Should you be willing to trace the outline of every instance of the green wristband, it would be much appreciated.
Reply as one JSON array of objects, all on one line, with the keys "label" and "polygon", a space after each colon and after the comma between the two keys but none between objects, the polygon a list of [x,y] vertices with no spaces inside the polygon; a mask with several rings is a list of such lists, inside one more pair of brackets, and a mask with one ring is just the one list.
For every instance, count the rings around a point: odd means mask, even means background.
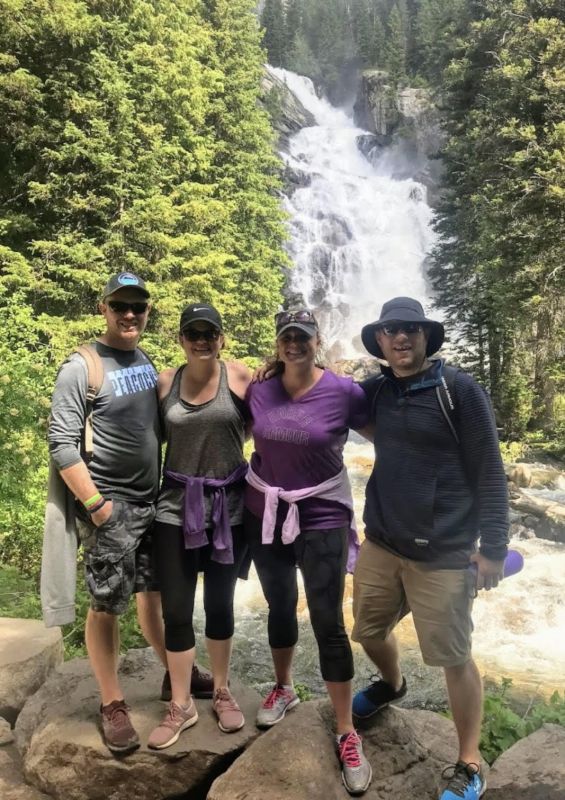
[{"label": "green wristband", "polygon": [[97,504],[102,498],[102,496],[98,491],[97,493],[85,501],[83,503],[83,507],[84,506],[86,510],[88,510],[93,506]]}]

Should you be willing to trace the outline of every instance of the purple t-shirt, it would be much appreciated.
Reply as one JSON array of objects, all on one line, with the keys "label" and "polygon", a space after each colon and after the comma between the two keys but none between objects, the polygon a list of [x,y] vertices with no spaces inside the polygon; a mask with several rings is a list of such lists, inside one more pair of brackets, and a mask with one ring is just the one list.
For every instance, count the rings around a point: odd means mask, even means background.
[{"label": "purple t-shirt", "polygon": [[[343,447],[347,439],[349,428],[360,428],[368,423],[368,407],[365,393],[351,378],[338,376],[326,369],[321,378],[306,394],[295,400],[291,399],[278,376],[261,383],[250,384],[245,398],[251,415],[255,450],[251,458],[251,465],[255,473],[270,485],[292,490],[314,486],[338,474],[343,467]],[[298,502],[301,530],[340,527],[349,523],[349,511],[338,502],[309,498]],[[247,484],[244,505],[256,516],[262,518],[264,507],[264,495]],[[282,525],[289,505],[281,500],[278,507],[277,524]]]}]

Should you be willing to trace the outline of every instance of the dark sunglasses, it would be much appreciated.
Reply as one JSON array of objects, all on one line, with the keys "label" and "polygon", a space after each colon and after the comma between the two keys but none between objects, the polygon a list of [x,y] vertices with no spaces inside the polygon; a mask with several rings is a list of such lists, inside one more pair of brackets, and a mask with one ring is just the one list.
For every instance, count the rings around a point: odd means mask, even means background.
[{"label": "dark sunglasses", "polygon": [[133,302],[117,301],[111,300],[113,301],[108,301],[108,305],[114,313],[126,313],[131,310],[136,315],[144,314],[147,310],[148,306],[148,302]]},{"label": "dark sunglasses", "polygon": [[406,323],[395,323],[381,326],[377,329],[389,337],[393,337],[402,332],[407,335],[414,335],[423,332],[423,325],[416,323],[404,322]]},{"label": "dark sunglasses", "polygon": [[209,328],[204,330],[200,330],[195,328],[186,328],[181,332],[185,339],[191,342],[195,342],[201,339],[208,341],[214,341],[218,339],[220,335],[220,330],[213,328]]},{"label": "dark sunglasses", "polygon": [[286,332],[278,337],[281,342],[287,344],[293,342],[297,342],[303,344],[311,340],[311,336],[305,333],[290,333]]},{"label": "dark sunglasses", "polygon": [[316,324],[315,318],[312,312],[306,309],[294,312],[284,311],[275,314],[275,323],[278,328],[293,322],[302,323],[309,323]]}]

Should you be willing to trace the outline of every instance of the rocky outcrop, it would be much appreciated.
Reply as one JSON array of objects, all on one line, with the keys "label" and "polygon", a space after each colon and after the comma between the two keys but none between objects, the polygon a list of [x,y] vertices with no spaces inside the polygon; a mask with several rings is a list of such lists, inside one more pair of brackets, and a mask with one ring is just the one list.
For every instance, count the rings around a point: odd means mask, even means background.
[{"label": "rocky outcrop", "polygon": [[518,742],[500,756],[495,763],[488,778],[488,789],[484,800],[565,800],[565,728],[557,725],[545,724],[536,732]]},{"label": "rocky outcrop", "polygon": [[0,618],[0,715],[13,724],[28,697],[34,693],[44,682],[52,670],[63,661],[63,644],[60,628],[46,629],[41,621],[33,620]]},{"label": "rocky outcrop", "polygon": [[372,164],[382,157],[384,147],[389,146],[393,147],[395,168],[392,177],[400,180],[411,178],[424,184],[428,190],[428,200],[432,205],[437,199],[437,191],[441,176],[441,162],[435,158],[443,142],[439,112],[429,89],[408,87],[400,88],[394,87],[387,72],[380,70],[367,70],[362,73],[356,102],[354,108],[355,123],[376,137],[372,140],[365,135],[359,137],[358,142],[361,151]]},{"label": "rocky outcrop", "polygon": [[[220,733],[209,701],[198,700],[199,721],[196,726],[183,734],[175,745],[163,751],[149,751],[145,745],[127,757],[115,759],[102,743],[98,725],[98,693],[87,661],[82,659],[65,663],[52,674],[44,685],[26,704],[16,723],[16,741],[24,760],[24,776],[29,783],[59,800],[123,800],[130,797],[139,800],[159,800],[191,790],[193,799],[203,797],[215,777],[226,770],[258,734],[253,722],[260,697],[255,691],[232,681],[232,688],[248,721],[242,730],[230,735]],[[129,652],[120,665],[120,680],[126,698],[131,707],[131,718],[144,744],[149,734],[162,718],[166,706],[157,699],[164,670],[150,649]]]},{"label": "rocky outcrop", "polygon": [[279,149],[287,151],[289,138],[301,129],[315,124],[315,117],[302,104],[283,81],[273,72],[271,67],[267,63],[262,79],[262,105],[269,111],[273,126],[279,135]]},{"label": "rocky outcrop", "polygon": [[560,498],[565,497],[565,476],[559,470],[545,465],[521,463],[506,465],[506,472],[509,483],[511,514],[511,531],[519,538],[528,538],[532,536],[558,542],[565,543],[565,504]]},{"label": "rocky outcrop", "polygon": [[[317,800],[343,800],[345,795],[334,745],[335,741],[331,709],[327,700],[304,704],[288,715],[283,724],[274,727],[254,743],[213,785],[208,796],[209,800]],[[442,769],[456,758],[454,725],[448,720],[428,711],[411,711],[389,708],[379,715],[363,733],[365,751],[373,767],[373,782],[365,797],[369,800],[387,800],[402,797],[437,800]]]}]

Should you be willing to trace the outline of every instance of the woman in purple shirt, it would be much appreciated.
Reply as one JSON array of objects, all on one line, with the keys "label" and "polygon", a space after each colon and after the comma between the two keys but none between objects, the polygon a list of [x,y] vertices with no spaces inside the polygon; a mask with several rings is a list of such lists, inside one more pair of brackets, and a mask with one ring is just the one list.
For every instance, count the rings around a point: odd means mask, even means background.
[{"label": "woman in purple shirt", "polygon": [[351,492],[342,457],[349,428],[361,428],[367,424],[368,412],[364,391],[351,380],[316,365],[316,355],[320,342],[317,322],[309,309],[276,314],[277,359],[284,364],[284,371],[267,381],[251,384],[246,393],[255,445],[247,480],[244,524],[252,555],[269,609],[268,630],[276,683],[259,708],[256,725],[265,729],[279,722],[300,701],[293,689],[291,670],[294,648],[298,638],[296,565],[302,571],[311,622],[318,643],[321,671],[336,714],[337,745],[345,787],[353,794],[363,793],[371,781],[371,768],[363,753],[361,741],[353,726],[351,710],[351,681],[354,673],[351,646],[344,626],[342,606],[346,568],[352,571],[358,545],[352,522]]}]

